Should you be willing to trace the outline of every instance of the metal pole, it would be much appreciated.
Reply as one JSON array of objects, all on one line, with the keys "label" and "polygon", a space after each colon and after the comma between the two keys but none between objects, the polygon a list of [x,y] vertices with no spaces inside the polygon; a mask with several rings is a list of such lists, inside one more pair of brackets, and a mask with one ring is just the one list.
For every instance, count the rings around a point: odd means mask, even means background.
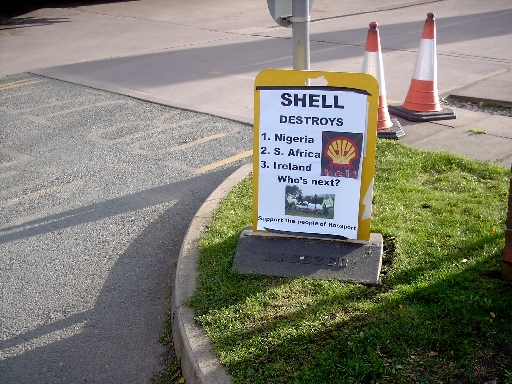
[{"label": "metal pole", "polygon": [[292,16],[290,20],[292,23],[293,56],[293,69],[298,70],[310,70],[310,52],[309,29],[309,0],[292,0]]}]

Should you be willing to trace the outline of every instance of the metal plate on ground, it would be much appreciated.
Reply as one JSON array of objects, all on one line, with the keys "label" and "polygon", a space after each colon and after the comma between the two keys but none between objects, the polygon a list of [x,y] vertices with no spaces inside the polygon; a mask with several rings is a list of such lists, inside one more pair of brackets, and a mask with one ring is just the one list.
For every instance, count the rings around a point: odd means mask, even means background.
[{"label": "metal plate on ground", "polygon": [[337,240],[300,237],[276,234],[268,232],[255,232],[250,227],[240,234],[232,268],[234,272],[245,274],[255,274],[285,277],[291,277],[300,276],[317,279],[331,279],[373,285],[378,284],[382,261],[383,240],[381,234],[371,233],[369,242],[349,240]]}]

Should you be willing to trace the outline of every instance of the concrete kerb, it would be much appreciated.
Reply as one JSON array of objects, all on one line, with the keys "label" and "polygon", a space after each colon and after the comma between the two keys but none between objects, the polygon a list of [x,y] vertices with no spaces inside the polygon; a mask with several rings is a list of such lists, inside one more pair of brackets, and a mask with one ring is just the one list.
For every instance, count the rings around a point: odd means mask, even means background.
[{"label": "concrete kerb", "polygon": [[198,261],[199,254],[197,246],[201,236],[211,221],[215,210],[227,193],[252,171],[252,164],[246,164],[238,169],[223,182],[219,186],[206,200],[193,218],[183,241],[178,259],[174,287],[171,302],[173,340],[176,353],[181,360],[182,374],[187,384],[226,384],[233,383],[232,379],[216,357],[208,337],[201,328],[194,321],[194,309],[184,304],[190,299],[195,292],[198,274],[196,266]]}]

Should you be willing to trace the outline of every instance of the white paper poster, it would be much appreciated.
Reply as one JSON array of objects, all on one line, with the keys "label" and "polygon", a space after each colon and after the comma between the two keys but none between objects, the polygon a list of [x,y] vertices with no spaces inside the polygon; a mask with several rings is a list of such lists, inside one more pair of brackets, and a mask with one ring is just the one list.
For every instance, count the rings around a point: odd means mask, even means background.
[{"label": "white paper poster", "polygon": [[263,86],[258,88],[260,95],[260,110],[257,146],[259,156],[257,230],[335,235],[357,239],[359,205],[361,186],[361,173],[364,154],[367,118],[367,94],[363,91],[333,87],[283,87]]}]

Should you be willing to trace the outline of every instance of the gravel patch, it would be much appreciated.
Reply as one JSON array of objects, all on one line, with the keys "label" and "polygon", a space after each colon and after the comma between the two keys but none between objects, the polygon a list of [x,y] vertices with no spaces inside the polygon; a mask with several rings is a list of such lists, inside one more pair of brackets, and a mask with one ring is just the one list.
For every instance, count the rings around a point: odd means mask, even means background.
[{"label": "gravel patch", "polygon": [[463,109],[490,114],[493,115],[498,115],[512,117],[512,107],[505,107],[481,102],[477,104],[476,103],[468,102],[461,101],[450,98],[441,99],[440,104]]}]

